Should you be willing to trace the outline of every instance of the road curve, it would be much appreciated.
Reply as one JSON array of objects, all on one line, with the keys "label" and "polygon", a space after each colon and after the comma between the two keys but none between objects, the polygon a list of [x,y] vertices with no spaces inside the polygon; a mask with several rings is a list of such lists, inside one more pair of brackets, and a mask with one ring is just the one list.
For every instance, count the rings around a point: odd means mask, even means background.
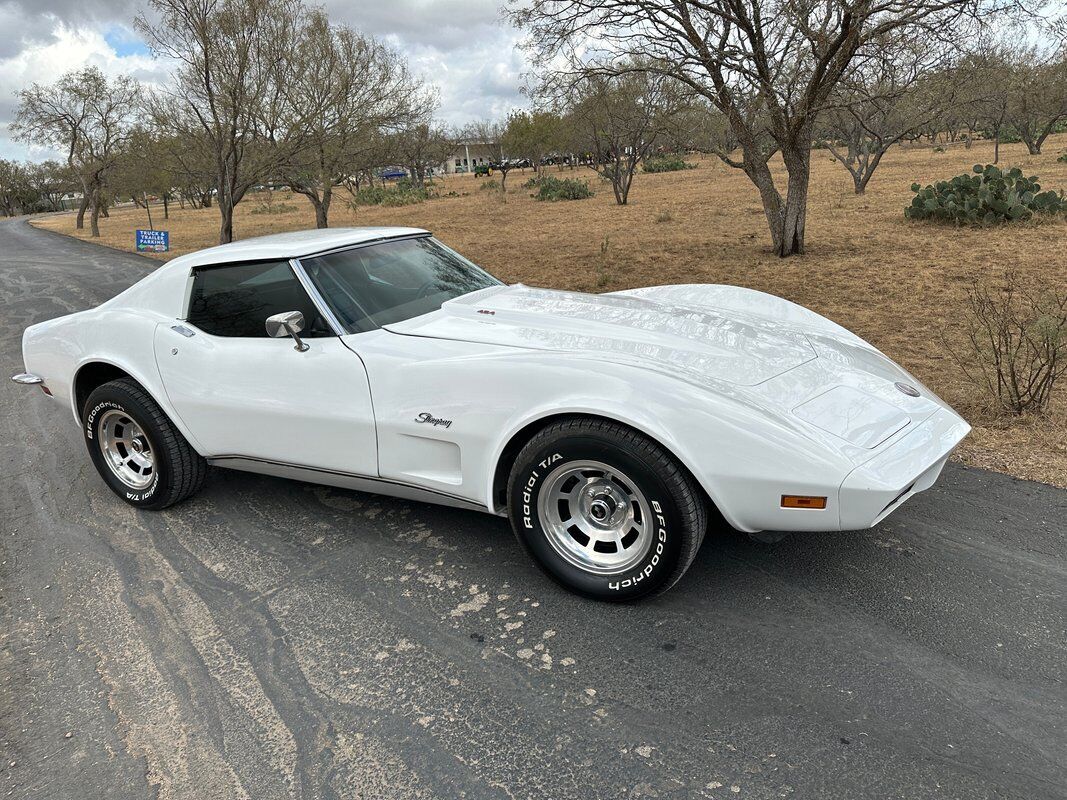
[{"label": "road curve", "polygon": [[92,469],[74,421],[40,394],[5,380],[21,369],[20,332],[33,322],[96,305],[147,273],[155,262],[41,231],[16,220],[0,223],[0,605],[0,794],[21,798],[650,798],[1064,798],[1067,788],[1067,491],[951,464],[939,483],[871,532],[791,536],[773,547],[730,534],[711,537],[683,582],[665,597],[633,607],[594,604],[552,586],[522,555],[503,519],[241,473],[214,471],[202,495],[162,513],[137,512],[113,497]]}]

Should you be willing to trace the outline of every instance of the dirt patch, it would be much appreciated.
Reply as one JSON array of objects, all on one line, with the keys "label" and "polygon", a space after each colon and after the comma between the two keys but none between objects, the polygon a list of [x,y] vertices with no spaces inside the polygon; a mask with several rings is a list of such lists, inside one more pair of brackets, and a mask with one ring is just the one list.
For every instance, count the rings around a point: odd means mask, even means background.
[{"label": "dirt patch", "polygon": [[[609,187],[588,171],[579,171],[598,192],[593,199],[555,203],[536,202],[521,185],[530,175],[509,174],[506,202],[498,192],[479,188],[485,179],[453,175],[442,182],[442,198],[400,208],[348,207],[342,192],[331,214],[332,226],[411,225],[428,229],[505,281],[584,291],[609,291],[645,285],[698,282],[737,284],[780,295],[820,312],[858,333],[904,365],[965,415],[976,428],[958,452],[965,462],[1067,488],[1067,388],[1060,387],[1050,412],[1044,418],[1007,421],[992,413],[946,352],[940,333],[954,334],[966,287],[972,278],[1014,270],[1027,282],[1067,292],[1067,225],[1061,220],[988,229],[959,229],[905,221],[901,212],[910,199],[910,184],[947,178],[992,160],[992,144],[977,142],[970,150],[957,144],[938,154],[929,148],[896,148],[888,155],[863,196],[854,195],[849,174],[824,151],[814,152],[806,256],[783,260],[773,257],[757,192],[745,176],[710,157],[697,162],[697,170],[636,176],[629,207],[615,206]],[[265,206],[256,196],[238,206],[234,227],[241,238],[314,226],[312,206],[298,196],[277,193],[273,203],[282,213],[251,213]],[[218,211],[173,209],[169,221],[153,208],[156,225],[171,230],[172,257],[217,243]],[[1047,140],[1044,155],[1029,157],[1021,144],[1001,147],[1001,163],[1040,176],[1044,188],[1067,188],[1067,164],[1055,160],[1067,147],[1067,134]],[[101,221],[101,244],[132,251],[135,228],[147,226],[144,209],[122,208]],[[71,214],[37,219],[36,225],[88,239],[88,231],[76,232]]]}]

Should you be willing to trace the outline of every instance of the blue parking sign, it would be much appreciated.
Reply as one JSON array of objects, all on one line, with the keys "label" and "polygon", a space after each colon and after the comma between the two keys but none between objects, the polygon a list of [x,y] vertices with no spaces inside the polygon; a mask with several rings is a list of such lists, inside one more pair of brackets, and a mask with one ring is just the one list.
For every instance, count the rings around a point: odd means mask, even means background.
[{"label": "blue parking sign", "polygon": [[142,251],[165,252],[169,251],[169,231],[145,230],[138,229],[136,232],[136,247],[137,251]]}]

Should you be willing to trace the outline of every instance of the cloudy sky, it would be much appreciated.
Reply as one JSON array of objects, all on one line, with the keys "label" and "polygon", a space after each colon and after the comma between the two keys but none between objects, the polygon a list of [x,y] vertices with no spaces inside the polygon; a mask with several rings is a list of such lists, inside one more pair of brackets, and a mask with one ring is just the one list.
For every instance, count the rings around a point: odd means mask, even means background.
[{"label": "cloudy sky", "polygon": [[[525,105],[519,91],[525,61],[515,46],[519,36],[501,22],[496,0],[311,0],[309,4],[324,5],[333,20],[343,21],[404,51],[413,69],[438,86],[442,102],[439,117],[447,123],[459,125],[472,120],[503,117],[511,109]],[[16,109],[15,92],[35,82],[50,83],[65,71],[94,64],[109,74],[128,73],[148,82],[162,81],[166,71],[152,59],[133,29],[132,22],[144,4],[125,0],[0,0],[0,159],[43,159],[56,154],[12,141],[7,129]]]}]

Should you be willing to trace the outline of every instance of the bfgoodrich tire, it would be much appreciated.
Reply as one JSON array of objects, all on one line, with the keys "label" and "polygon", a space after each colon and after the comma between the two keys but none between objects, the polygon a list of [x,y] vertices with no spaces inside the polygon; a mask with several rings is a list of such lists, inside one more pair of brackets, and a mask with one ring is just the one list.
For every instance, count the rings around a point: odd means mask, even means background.
[{"label": "bfgoodrich tire", "polygon": [[120,379],[101,385],[90,394],[82,411],[83,433],[90,456],[102,478],[117,496],[135,507],[156,510],[165,508],[189,497],[202,487],[208,465],[193,449],[156,403],[138,383],[131,379]]},{"label": "bfgoodrich tire", "polygon": [[666,591],[680,579],[690,565],[702,541],[707,521],[704,497],[690,475],[658,443],[624,426],[604,420],[576,418],[551,424],[534,436],[520,452],[513,466],[508,485],[509,517],[519,542],[548,575],[567,588],[591,598],[613,601],[632,601]]}]

